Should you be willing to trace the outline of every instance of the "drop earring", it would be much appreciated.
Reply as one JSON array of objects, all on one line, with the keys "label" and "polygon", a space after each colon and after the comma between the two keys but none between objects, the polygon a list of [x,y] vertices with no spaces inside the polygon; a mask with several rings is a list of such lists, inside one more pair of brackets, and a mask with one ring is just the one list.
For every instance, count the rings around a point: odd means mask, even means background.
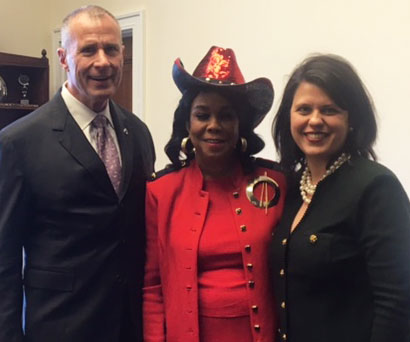
[{"label": "drop earring", "polygon": [[184,137],[181,141],[181,151],[186,155],[188,155],[187,146],[187,145],[189,141],[189,137]]},{"label": "drop earring", "polygon": [[247,149],[247,142],[246,138],[242,137],[240,139],[240,151],[243,153],[245,153]]}]

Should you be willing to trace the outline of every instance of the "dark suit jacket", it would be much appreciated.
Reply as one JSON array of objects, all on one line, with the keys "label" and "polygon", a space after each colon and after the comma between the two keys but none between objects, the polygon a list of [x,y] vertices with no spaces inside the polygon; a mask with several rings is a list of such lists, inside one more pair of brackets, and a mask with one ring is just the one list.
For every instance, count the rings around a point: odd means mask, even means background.
[{"label": "dark suit jacket", "polygon": [[[143,277],[144,255],[144,203],[145,181],[151,174],[155,157],[151,137],[147,128],[136,116],[109,102],[122,157],[122,184],[120,196],[115,193],[102,162],[68,111],[59,93],[51,101],[29,115],[4,129],[0,134],[0,341],[65,342],[118,341],[121,328],[127,327],[141,338],[141,288]],[[24,337],[22,331],[23,284],[25,309],[23,317],[25,328]],[[22,279],[22,246],[25,253],[24,277]]]},{"label": "dark suit jacket", "polygon": [[280,318],[280,336],[286,335],[287,342],[409,342],[410,301],[410,204],[402,187],[392,172],[379,164],[362,158],[354,158],[319,184],[307,212],[293,232],[289,234],[290,225],[302,203],[298,187],[288,195],[282,220],[275,232],[271,252],[271,260],[277,307]]}]

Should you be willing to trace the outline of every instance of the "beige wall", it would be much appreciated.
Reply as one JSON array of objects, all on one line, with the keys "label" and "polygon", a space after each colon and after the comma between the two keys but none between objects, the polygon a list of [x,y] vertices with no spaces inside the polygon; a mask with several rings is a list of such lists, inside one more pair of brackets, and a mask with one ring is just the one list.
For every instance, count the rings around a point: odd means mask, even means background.
[{"label": "beige wall", "polygon": [[0,14],[0,51],[10,53],[27,55],[35,57],[41,57],[41,51],[44,47],[49,54],[51,47],[51,33],[49,29],[48,20],[50,13],[48,4],[50,0],[38,0],[34,1],[30,0],[0,0],[1,7]]},{"label": "beige wall", "polygon": [[[297,0],[291,1],[259,0],[96,0],[92,2],[105,7],[116,15],[143,10],[145,15],[145,119],[153,135],[158,155],[157,169],[162,168],[168,160],[162,150],[171,133],[172,115],[180,95],[172,81],[171,68],[175,57],[181,57],[188,71],[192,71],[211,45],[234,48],[244,76],[248,81],[263,75],[273,80],[276,92],[274,107],[257,130],[264,137],[267,146],[261,155],[270,158],[276,158],[270,135],[270,125],[288,75],[297,63],[311,52],[330,52],[342,55],[351,61],[357,69],[373,95],[379,114],[379,138],[376,148],[382,162],[394,170],[402,180],[410,194],[410,159],[406,150],[410,128],[410,115],[407,103],[410,91],[410,2],[406,0],[343,0]],[[87,3],[83,1],[41,0],[17,0],[2,10],[2,18],[7,17],[8,25],[0,24],[3,33],[14,24],[13,14],[20,13],[22,1],[27,9],[18,24],[12,38],[7,34],[6,40],[0,39],[1,51],[11,50],[17,53],[36,54],[38,50],[47,45],[51,46],[51,31],[59,26],[62,19],[69,11]],[[37,10],[38,3],[45,5],[46,9]]]}]

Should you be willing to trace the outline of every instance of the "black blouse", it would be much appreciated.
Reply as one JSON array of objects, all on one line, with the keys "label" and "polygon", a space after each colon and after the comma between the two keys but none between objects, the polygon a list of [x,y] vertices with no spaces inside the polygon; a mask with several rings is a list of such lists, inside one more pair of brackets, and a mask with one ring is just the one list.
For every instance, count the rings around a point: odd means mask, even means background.
[{"label": "black blouse", "polygon": [[381,165],[363,158],[353,158],[334,173],[319,183],[311,203],[304,216],[294,231],[290,234],[290,226],[302,203],[298,185],[289,191],[282,219],[274,234],[270,256],[272,276],[275,289],[276,305],[280,323],[279,335],[281,341],[302,342],[410,342],[410,205],[406,193],[393,173]]}]

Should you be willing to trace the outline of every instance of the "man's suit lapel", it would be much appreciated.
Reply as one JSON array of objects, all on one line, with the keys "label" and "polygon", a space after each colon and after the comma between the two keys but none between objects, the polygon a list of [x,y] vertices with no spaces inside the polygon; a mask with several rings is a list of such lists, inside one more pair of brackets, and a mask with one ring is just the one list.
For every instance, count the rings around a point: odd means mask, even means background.
[{"label": "man's suit lapel", "polygon": [[97,182],[104,191],[112,195],[116,195],[114,189],[111,183],[103,163],[69,112],[59,92],[50,102],[49,104],[55,107],[50,109],[52,112],[52,129],[59,135],[58,138],[61,144],[73,158],[92,174],[93,179]]},{"label": "man's suit lapel", "polygon": [[121,151],[122,167],[122,178],[119,196],[120,200],[122,199],[126,192],[128,188],[131,179],[132,173],[134,166],[134,160],[138,160],[136,154],[140,152],[136,148],[135,150],[132,140],[132,136],[133,132],[131,132],[125,115],[121,109],[114,102],[110,101],[110,110],[114,125],[116,133],[119,146]]}]

